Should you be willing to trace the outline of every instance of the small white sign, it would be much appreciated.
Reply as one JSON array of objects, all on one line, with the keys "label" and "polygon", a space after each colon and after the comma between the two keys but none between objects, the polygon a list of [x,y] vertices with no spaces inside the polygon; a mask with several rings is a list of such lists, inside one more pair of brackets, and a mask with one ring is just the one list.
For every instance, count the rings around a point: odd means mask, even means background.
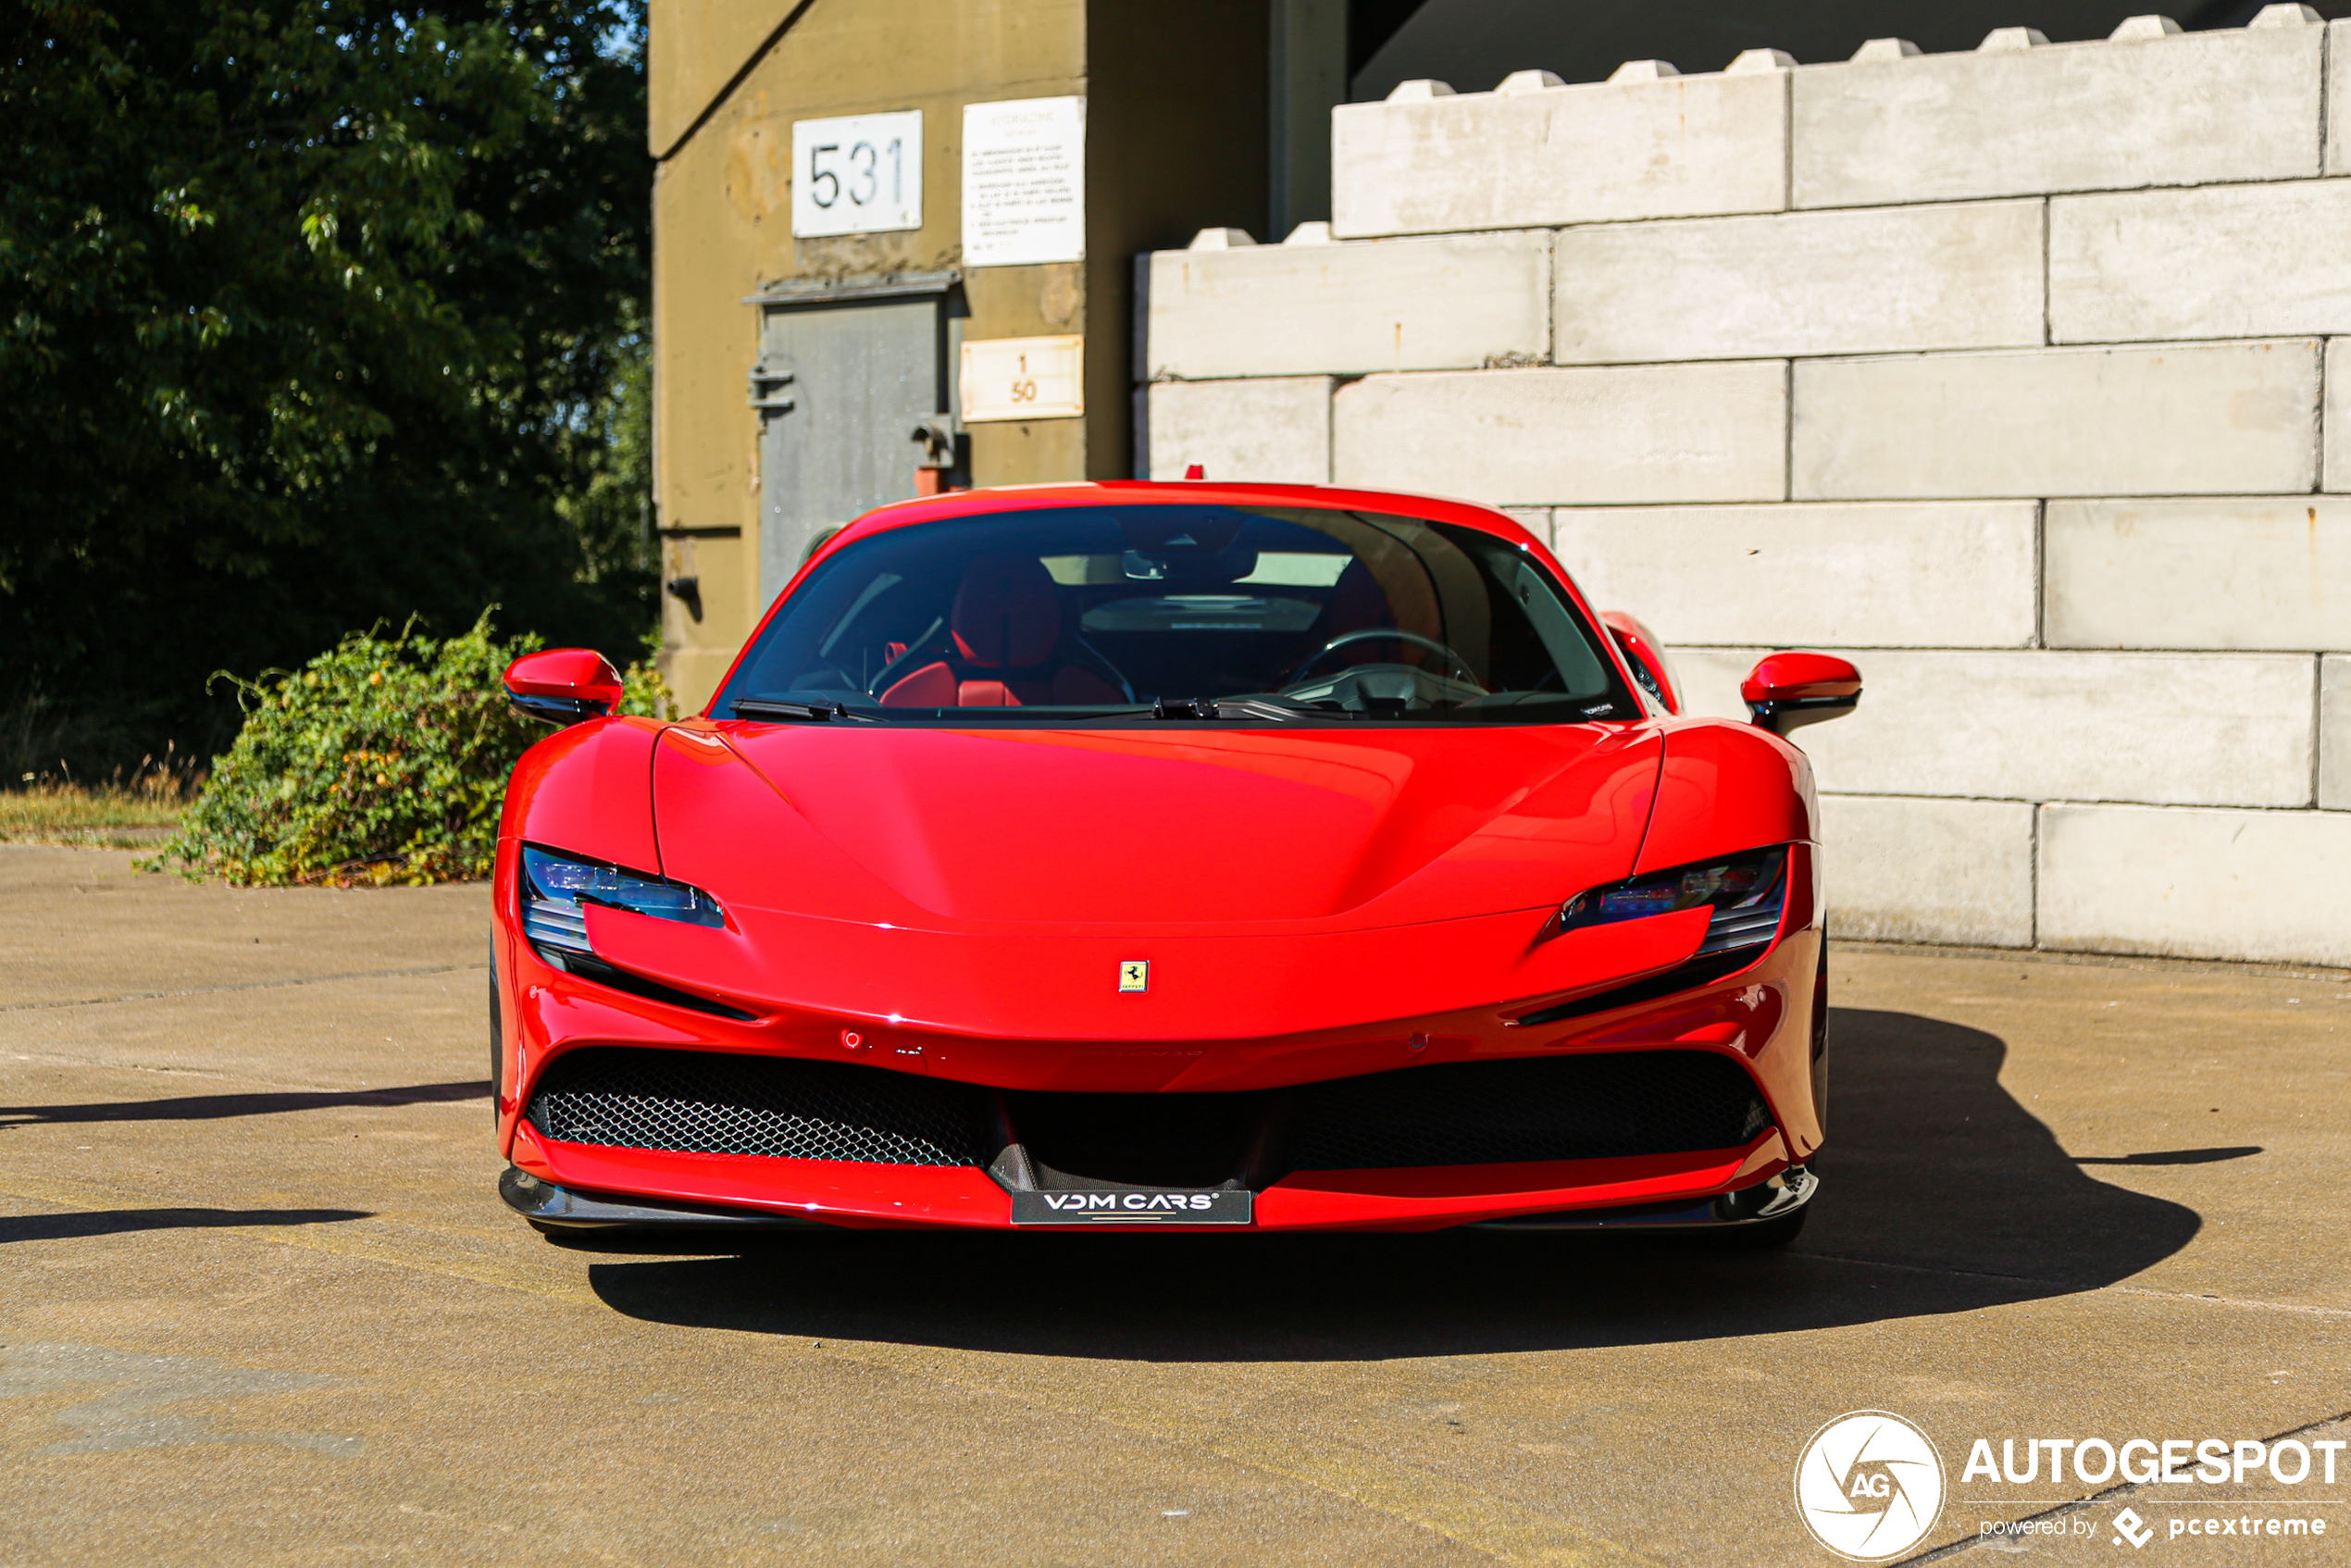
[{"label": "small white sign", "polygon": [[959,378],[962,419],[967,423],[1074,417],[1083,414],[1083,336],[1068,335],[964,342],[962,345]]},{"label": "small white sign", "polygon": [[922,223],[922,112],[912,111],[798,121],[793,123],[792,233],[800,238],[919,229]]},{"label": "small white sign", "polygon": [[1040,264],[1083,260],[1085,254],[1085,97],[1064,96],[967,105],[964,108],[963,205],[963,260],[967,267]]}]

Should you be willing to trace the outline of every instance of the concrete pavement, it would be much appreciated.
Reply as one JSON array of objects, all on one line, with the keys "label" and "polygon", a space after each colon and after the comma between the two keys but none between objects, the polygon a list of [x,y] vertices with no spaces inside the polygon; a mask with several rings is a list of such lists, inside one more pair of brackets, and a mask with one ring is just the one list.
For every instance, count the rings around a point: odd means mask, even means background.
[{"label": "concrete pavement", "polygon": [[[1859,1407],[1898,1412],[1935,1440],[1953,1500],[1913,1556],[2101,1490],[1960,1477],[1974,1438],[2350,1437],[2351,1289],[2341,1214],[2351,977],[1883,950],[1836,952],[1831,1147],[1811,1228],[1785,1255],[1554,1237],[1300,1238],[806,1236],[715,1256],[551,1245],[496,1201],[484,1073],[483,889],[243,891],[131,873],[120,852],[0,846],[0,1563],[157,1562],[1822,1563],[1790,1497],[1794,1463],[1815,1427]],[[2054,1562],[2135,1560],[2108,1524],[2126,1505],[2158,1529],[2146,1552],[2202,1562],[2339,1562],[2351,1549],[2351,1450],[2336,1482],[2151,1485],[2071,1515],[2096,1529],[1967,1546]],[[2324,1537],[2169,1537],[2171,1519],[2327,1517]]]}]

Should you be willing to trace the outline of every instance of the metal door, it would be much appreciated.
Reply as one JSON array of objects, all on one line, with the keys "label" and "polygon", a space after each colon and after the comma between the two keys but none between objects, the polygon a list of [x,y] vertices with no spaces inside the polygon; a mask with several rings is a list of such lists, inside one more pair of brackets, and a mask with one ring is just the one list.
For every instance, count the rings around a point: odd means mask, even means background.
[{"label": "metal door", "polygon": [[765,296],[760,362],[752,373],[752,400],[762,415],[760,455],[763,505],[760,553],[763,600],[771,600],[795,575],[815,538],[876,505],[915,494],[915,467],[924,451],[916,430],[949,408],[946,289],[931,285],[914,296],[878,297],[855,289]]}]

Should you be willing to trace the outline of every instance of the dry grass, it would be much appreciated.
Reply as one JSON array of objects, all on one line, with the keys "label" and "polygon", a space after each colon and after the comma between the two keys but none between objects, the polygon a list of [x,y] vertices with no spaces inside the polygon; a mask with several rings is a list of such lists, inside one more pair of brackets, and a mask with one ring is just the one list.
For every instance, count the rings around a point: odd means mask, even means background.
[{"label": "dry grass", "polygon": [[39,843],[124,849],[151,849],[163,843],[195,792],[195,781],[160,770],[149,770],[134,780],[85,785],[40,779],[0,794],[0,842]]}]

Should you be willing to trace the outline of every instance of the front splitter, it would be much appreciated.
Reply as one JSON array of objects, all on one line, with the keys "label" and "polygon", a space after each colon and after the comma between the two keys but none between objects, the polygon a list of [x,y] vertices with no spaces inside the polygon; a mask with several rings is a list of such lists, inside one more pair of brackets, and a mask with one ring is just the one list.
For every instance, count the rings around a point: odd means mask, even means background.
[{"label": "front splitter", "polygon": [[1764,1224],[1799,1211],[1817,1194],[1820,1178],[1807,1167],[1796,1165],[1754,1186],[1690,1203],[1659,1203],[1521,1215],[1472,1223],[1462,1228],[1507,1231],[1641,1231],[1664,1232],[1732,1229]]},{"label": "front splitter", "polygon": [[541,1226],[578,1231],[665,1228],[701,1230],[817,1230],[840,1228],[801,1216],[732,1208],[607,1198],[551,1184],[510,1164],[497,1182],[500,1197],[518,1213]]}]

